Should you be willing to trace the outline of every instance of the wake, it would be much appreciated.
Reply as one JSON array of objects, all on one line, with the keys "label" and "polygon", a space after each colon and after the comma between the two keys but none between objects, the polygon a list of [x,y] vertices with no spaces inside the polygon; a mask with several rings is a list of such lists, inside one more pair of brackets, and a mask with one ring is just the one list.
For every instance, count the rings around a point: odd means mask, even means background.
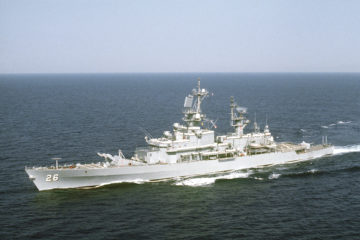
[{"label": "wake", "polygon": [[360,152],[360,145],[350,145],[348,146],[335,146],[334,151],[334,155],[338,155],[343,154],[355,152]]},{"label": "wake", "polygon": [[180,180],[175,183],[175,185],[180,186],[193,186],[191,187],[204,186],[214,184],[216,180],[221,179],[230,179],[247,178],[254,173],[251,169],[250,171],[246,172],[234,172],[224,175],[212,177],[207,177],[191,178],[183,180]]},{"label": "wake", "polygon": [[333,127],[337,125],[347,125],[352,123],[352,121],[337,121],[336,123],[332,123],[328,125],[320,126],[323,128],[327,128],[325,129]]}]

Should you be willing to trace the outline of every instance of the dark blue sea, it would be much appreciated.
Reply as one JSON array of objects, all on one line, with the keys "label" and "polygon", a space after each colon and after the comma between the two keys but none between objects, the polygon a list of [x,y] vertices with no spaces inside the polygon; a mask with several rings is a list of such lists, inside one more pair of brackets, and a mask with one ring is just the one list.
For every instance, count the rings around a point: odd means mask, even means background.
[{"label": "dark blue sea", "polygon": [[[170,74],[60,74],[0,75],[0,239],[249,239],[360,239],[360,74],[303,74],[299,73],[287,74],[266,73],[258,74],[234,74],[176,73]],[[229,98],[233,95],[239,105],[248,107],[248,118],[253,121],[256,113],[257,121],[263,129],[267,115],[270,129],[277,141],[321,143],[322,136],[327,136],[329,142],[336,146],[336,155],[304,162],[257,169],[250,169],[222,175],[210,175],[187,179],[176,179],[163,182],[149,182],[123,183],[91,189],[58,190],[39,192],[24,172],[24,166],[37,166],[53,164],[51,157],[62,157],[62,163],[87,163],[101,161],[96,152],[116,154],[119,148],[129,158],[136,147],[145,146],[143,128],[157,138],[175,122],[181,122],[184,98],[196,85],[197,76],[201,78],[201,85],[214,94],[205,101],[202,108],[209,118],[216,120],[218,135],[232,131],[229,122]]]}]

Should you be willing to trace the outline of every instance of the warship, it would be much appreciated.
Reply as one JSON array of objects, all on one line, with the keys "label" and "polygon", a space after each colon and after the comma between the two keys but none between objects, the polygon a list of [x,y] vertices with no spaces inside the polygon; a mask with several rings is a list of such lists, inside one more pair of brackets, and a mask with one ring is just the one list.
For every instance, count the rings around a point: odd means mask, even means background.
[{"label": "warship", "polygon": [[[200,79],[198,79],[197,86],[185,99],[183,111],[183,124],[173,123],[173,131],[165,131],[161,137],[153,138],[148,133],[145,139],[148,146],[136,149],[132,158],[126,158],[119,149],[118,156],[105,153],[97,153],[105,159],[99,163],[81,164],[69,164],[59,165],[58,158],[54,158],[55,164],[51,166],[41,167],[25,167],[26,172],[39,191],[56,189],[96,187],[114,183],[144,181],[154,181],[189,177],[226,172],[230,172],[243,169],[265,167],[277,164],[283,164],[313,159],[333,154],[335,147],[327,143],[327,137],[323,137],[322,144],[314,145],[304,142],[298,144],[287,142],[275,142],[267,123],[262,132],[254,120],[254,130],[245,134],[244,129],[250,122],[246,117],[247,113],[247,108],[239,106],[231,96],[230,105],[231,125],[234,129],[232,133],[216,136],[214,130],[215,126],[213,121],[208,120],[201,109],[201,103],[209,94],[208,90],[200,88]],[[212,123],[213,127],[203,127],[206,121]]]}]

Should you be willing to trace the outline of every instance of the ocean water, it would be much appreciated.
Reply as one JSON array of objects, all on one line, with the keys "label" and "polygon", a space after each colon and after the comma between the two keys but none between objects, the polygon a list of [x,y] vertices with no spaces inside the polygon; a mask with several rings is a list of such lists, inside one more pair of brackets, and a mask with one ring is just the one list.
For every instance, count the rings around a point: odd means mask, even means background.
[{"label": "ocean water", "polygon": [[[271,239],[359,239],[360,233],[360,74],[215,74],[193,73],[189,74],[116,74],[0,75],[0,239]],[[240,105],[248,107],[248,119],[253,120],[255,116],[262,129],[267,115],[270,128],[277,141],[285,141],[321,143],[321,136],[328,135],[328,141],[336,146],[336,155],[306,162],[240,171],[231,173],[157,182],[145,182],[123,183],[85,190],[74,189],[39,192],[25,174],[24,167],[53,164],[49,158],[62,157],[62,163],[89,162],[102,161],[95,153],[104,152],[115,154],[120,147],[129,158],[136,147],[145,146],[143,128],[155,136],[160,136],[164,130],[171,130],[172,123],[181,121],[184,96],[195,87],[197,77],[202,78],[201,85],[214,94],[203,103],[203,110],[209,118],[217,120],[217,131],[220,135],[231,131],[229,124],[229,99],[232,95]]]}]

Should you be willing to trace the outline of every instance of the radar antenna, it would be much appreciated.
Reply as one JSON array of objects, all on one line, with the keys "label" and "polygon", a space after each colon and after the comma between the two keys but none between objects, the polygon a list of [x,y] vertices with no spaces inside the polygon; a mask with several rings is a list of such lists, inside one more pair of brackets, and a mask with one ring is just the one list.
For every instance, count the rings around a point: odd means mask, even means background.
[{"label": "radar antenna", "polygon": [[234,98],[232,95],[230,99],[231,117],[231,126],[235,128],[235,133],[236,135],[241,136],[243,135],[243,131],[246,126],[250,121],[246,119],[245,115],[247,111],[247,108],[238,106],[236,102],[235,103]]},{"label": "radar antenna", "polygon": [[[197,81],[197,89],[193,89],[191,94],[185,97],[184,108],[184,115],[185,115],[183,119],[186,123],[188,127],[199,126],[203,125],[201,124],[205,118],[205,114],[202,114],[201,108],[201,104],[205,97],[207,97],[209,93],[206,89],[201,89],[200,84],[200,78],[198,78]],[[194,101],[195,98],[195,103]]]}]

